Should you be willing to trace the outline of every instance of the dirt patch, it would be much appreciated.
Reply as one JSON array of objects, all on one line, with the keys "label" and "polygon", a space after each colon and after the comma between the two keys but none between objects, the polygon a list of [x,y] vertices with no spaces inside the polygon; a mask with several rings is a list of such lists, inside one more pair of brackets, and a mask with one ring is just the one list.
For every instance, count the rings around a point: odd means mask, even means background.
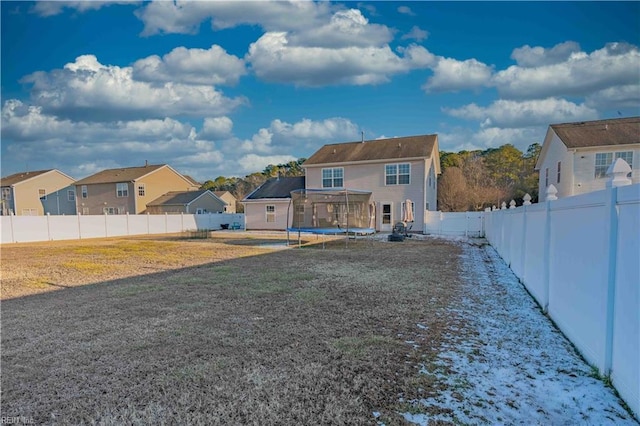
[{"label": "dirt patch", "polygon": [[442,340],[456,322],[448,308],[460,291],[459,246],[440,239],[391,243],[363,239],[346,244],[339,240],[300,249],[278,250],[238,242],[237,235],[196,241],[172,239],[137,239],[38,244],[2,247],[2,293],[5,300],[2,304],[2,413],[11,416],[24,416],[38,423],[157,424],[187,423],[206,424],[354,424],[402,424],[403,401],[427,397],[437,392],[443,384],[419,371],[434,361]]}]

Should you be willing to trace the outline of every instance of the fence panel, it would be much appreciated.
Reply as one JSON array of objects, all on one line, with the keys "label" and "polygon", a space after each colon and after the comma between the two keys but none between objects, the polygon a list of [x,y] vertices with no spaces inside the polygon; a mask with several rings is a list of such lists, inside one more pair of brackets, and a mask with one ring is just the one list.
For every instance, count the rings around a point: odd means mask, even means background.
[{"label": "fence panel", "polygon": [[49,240],[71,240],[80,238],[80,228],[77,216],[65,216],[52,215],[48,216],[49,226]]},{"label": "fence panel", "polygon": [[603,372],[605,368],[606,308],[608,274],[607,261],[607,249],[609,238],[608,226],[607,194],[604,190],[585,196],[560,199],[551,203],[551,225],[549,263],[549,313],[568,338],[578,347],[589,362],[597,366]]},{"label": "fence panel", "polygon": [[627,401],[634,412],[640,417],[640,280],[640,267],[638,261],[640,257],[640,238],[638,234],[640,227],[640,185],[618,187],[618,232],[616,266],[615,287],[612,353],[612,382],[622,397]]},{"label": "fence panel", "polygon": [[544,258],[546,249],[545,244],[545,231],[547,224],[546,204],[537,204],[526,207],[526,222],[527,226],[523,244],[524,257],[522,275],[518,276],[526,287],[543,309],[546,309],[548,305],[548,289],[545,282]]}]

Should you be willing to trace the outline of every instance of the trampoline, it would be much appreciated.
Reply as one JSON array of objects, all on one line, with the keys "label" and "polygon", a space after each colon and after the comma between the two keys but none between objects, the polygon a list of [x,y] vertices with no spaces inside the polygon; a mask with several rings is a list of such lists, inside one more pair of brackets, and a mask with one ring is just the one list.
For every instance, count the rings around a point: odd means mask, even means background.
[{"label": "trampoline", "polygon": [[347,240],[352,237],[375,234],[375,205],[371,200],[372,192],[346,189],[300,189],[291,192],[291,199],[287,217],[291,219],[291,224],[287,226],[287,232],[297,232],[300,244],[300,234],[305,233],[320,235],[346,235]]}]

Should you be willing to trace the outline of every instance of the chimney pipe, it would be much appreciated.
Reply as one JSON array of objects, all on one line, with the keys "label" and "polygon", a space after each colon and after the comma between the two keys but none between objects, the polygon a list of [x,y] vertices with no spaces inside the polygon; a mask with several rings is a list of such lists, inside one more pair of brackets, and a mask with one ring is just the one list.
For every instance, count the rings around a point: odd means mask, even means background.
[{"label": "chimney pipe", "polygon": [[363,144],[364,142],[364,131],[361,131],[362,138],[361,142],[362,141]]}]

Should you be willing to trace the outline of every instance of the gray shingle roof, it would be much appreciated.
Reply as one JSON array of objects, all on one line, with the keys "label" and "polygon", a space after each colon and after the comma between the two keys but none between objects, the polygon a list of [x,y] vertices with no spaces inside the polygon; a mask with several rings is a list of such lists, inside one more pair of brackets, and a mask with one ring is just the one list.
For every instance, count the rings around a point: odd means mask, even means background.
[{"label": "gray shingle roof", "polygon": [[290,192],[294,190],[305,188],[305,176],[300,176],[298,177],[288,177],[272,178],[267,181],[248,196],[244,200],[272,199],[277,198],[290,198]]},{"label": "gray shingle roof", "polygon": [[192,202],[199,197],[208,192],[214,195],[211,191],[207,190],[199,190],[197,191],[175,191],[169,192],[159,197],[151,202],[147,204],[147,206],[176,205],[180,205],[182,206],[187,205]]},{"label": "gray shingle roof", "polygon": [[138,167],[111,169],[104,170],[80,180],[75,183],[77,185],[81,185],[105,183],[112,183],[133,181],[145,175],[163,167],[167,165],[162,164],[160,165],[150,165]]},{"label": "gray shingle roof", "polygon": [[556,134],[568,148],[577,148],[640,143],[640,117],[625,118],[558,124],[553,124],[550,126]]},{"label": "gray shingle roof", "polygon": [[437,139],[437,135],[421,135],[419,136],[401,137],[395,138],[375,140],[324,145],[303,163],[303,167],[311,165],[379,160],[394,160],[408,158],[428,158],[431,154]]},{"label": "gray shingle roof", "polygon": [[0,178],[0,186],[10,186],[43,174],[51,171],[54,169],[50,169],[46,170],[33,171],[25,172],[21,172],[17,173],[4,177]]}]

